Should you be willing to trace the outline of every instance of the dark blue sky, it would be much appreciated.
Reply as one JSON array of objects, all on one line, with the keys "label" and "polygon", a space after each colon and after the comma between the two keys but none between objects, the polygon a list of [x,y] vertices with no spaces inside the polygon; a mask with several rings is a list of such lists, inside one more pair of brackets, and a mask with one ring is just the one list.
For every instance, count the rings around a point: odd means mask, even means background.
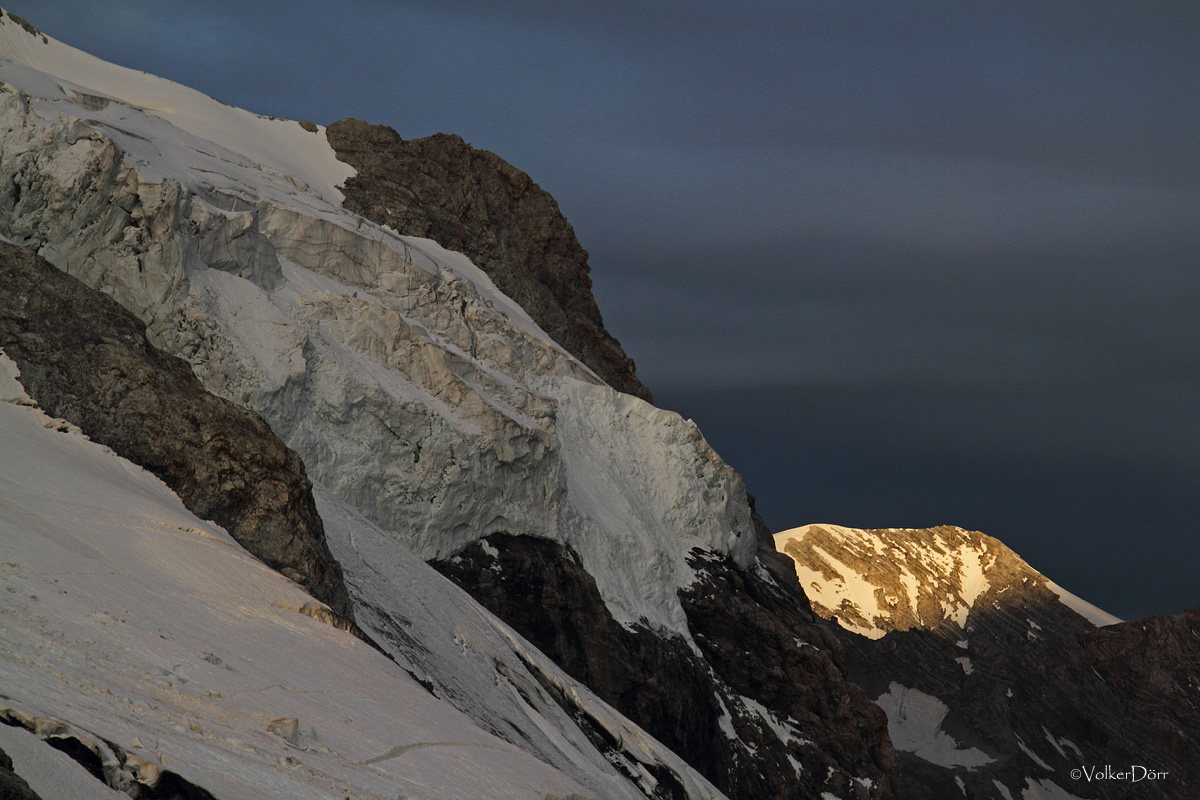
[{"label": "dark blue sky", "polygon": [[774,529],[823,520],[857,526],[961,525],[996,535],[1059,583],[1120,616],[1173,612],[1200,602],[1200,234],[1200,4],[1142,2],[606,2],[280,2],[38,0],[10,5],[49,34],[109,60],[172,78],[254,112],[327,123],[349,115],[390,125],[407,138],[448,131],[508,159],[554,194],[590,253],[596,291],[608,326],[623,342],[660,404],[695,418],[717,450],[742,472]]}]

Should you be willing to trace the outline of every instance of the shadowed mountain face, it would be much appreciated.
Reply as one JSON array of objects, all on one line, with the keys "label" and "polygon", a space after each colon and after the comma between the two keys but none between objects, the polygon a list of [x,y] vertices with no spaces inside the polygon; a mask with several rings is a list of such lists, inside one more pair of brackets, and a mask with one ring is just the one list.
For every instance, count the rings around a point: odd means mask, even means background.
[{"label": "shadowed mountain face", "polygon": [[811,613],[787,563],[767,557],[754,572],[741,569],[727,557],[695,549],[689,559],[698,581],[679,594],[696,647],[640,626],[625,628],[609,615],[592,579],[569,550],[546,540],[497,533],[434,565],[601,697],[683,757],[730,797],[809,798],[828,792],[837,797],[902,797],[895,775],[899,763],[886,735],[883,715],[843,673],[841,648],[826,624]]},{"label": "shadowed mountain face", "polygon": [[326,128],[327,138],[339,157],[359,172],[344,184],[345,207],[377,223],[387,225],[401,233],[433,239],[446,248],[462,252],[487,273],[500,290],[517,302],[550,336],[614,388],[650,401],[650,392],[637,378],[634,362],[606,330],[592,291],[586,254],[554,199],[528,176],[491,152],[472,148],[458,136],[442,134],[406,141],[391,128],[346,118]]},{"label": "shadowed mountain face", "polygon": [[[841,623],[834,629],[844,648],[847,675],[888,713],[890,737],[899,753],[904,784],[914,796],[931,799],[1037,797],[1188,799],[1199,775],[1200,705],[1195,665],[1200,662],[1200,611],[1117,624],[1115,618],[1062,591],[995,538],[958,528],[858,530],[815,524],[776,535],[777,544],[792,560],[817,612]],[[1126,779],[1088,780],[1084,772],[1110,766],[1116,771],[1145,768]],[[1145,777],[1153,771],[1171,773],[1156,779]]]},{"label": "shadowed mountain face", "polygon": [[[963,650],[947,631],[896,630],[875,641],[841,630],[848,675],[888,712],[890,734],[900,755],[904,783],[913,796],[941,800],[964,796],[975,798],[1007,798],[997,785],[1003,785],[1015,799],[1033,784],[1052,797],[1189,800],[1200,777],[1200,681],[1195,672],[1200,659],[1200,610],[1066,633],[1043,632],[1035,641],[1023,636],[1029,625],[1011,627],[1011,614],[983,608],[969,622],[970,646]],[[1113,772],[1140,768],[1124,779],[1088,779],[1083,771],[1103,773],[1110,764]],[[1023,612],[1033,621],[1057,612],[1056,602],[1042,608],[1028,603]],[[1069,794],[1053,794],[1050,783]],[[1151,772],[1170,773],[1151,779]]]},{"label": "shadowed mountain face", "polygon": [[206,392],[185,362],[162,353],[146,341],[144,324],[108,296],[87,286],[19,247],[0,242],[0,347],[18,365],[25,390],[47,412],[79,426],[88,436],[154,473],[178,494],[190,511],[221,526],[258,558],[296,581],[344,617],[352,616],[340,567],[330,554],[302,461],[276,437],[258,415]]}]

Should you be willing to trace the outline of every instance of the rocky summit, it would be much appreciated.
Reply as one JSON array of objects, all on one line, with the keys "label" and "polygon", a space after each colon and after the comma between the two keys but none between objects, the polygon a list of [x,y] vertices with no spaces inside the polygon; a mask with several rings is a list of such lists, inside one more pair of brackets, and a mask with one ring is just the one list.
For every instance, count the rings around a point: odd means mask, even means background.
[{"label": "rocky summit", "polygon": [[637,378],[635,364],[604,327],[601,313],[592,294],[587,255],[553,197],[522,172],[491,152],[474,149],[459,136],[444,134],[406,141],[390,128],[347,118],[329,126],[325,133],[338,158],[352,165],[357,172],[344,183],[345,207],[377,223],[409,235],[430,238],[449,249],[461,251],[490,276],[500,290],[520,304],[545,332],[617,390],[651,401],[650,391]]}]

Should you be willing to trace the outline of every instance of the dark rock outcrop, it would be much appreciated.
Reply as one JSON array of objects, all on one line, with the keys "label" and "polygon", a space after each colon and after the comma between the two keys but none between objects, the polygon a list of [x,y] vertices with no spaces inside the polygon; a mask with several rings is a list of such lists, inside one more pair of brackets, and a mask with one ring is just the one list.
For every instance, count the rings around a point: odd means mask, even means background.
[{"label": "dark rock outcrop", "polygon": [[[811,746],[788,746],[783,763],[772,764],[774,772],[786,776],[797,797],[819,797],[824,791],[838,797],[889,796],[897,791],[898,760],[887,734],[885,715],[853,684],[846,679],[842,649],[826,624],[814,616],[793,577],[790,584],[738,569],[732,561],[693,551],[691,562],[700,575],[696,583],[680,594],[692,633],[709,667],[736,696],[752,700],[811,742]],[[750,739],[761,770],[774,760],[769,740]],[[743,787],[753,793],[733,790],[731,796],[774,796],[780,787],[764,781],[763,785]],[[804,766],[798,777],[789,768],[785,757],[789,755]],[[865,792],[864,779],[879,785],[878,794]]]},{"label": "dark rock outcrop", "polygon": [[38,29],[25,19],[9,12],[6,13],[3,9],[0,9],[0,24],[3,24],[5,16],[23,28],[31,35],[42,39],[43,43],[48,43],[47,37]]},{"label": "dark rock outcrop", "polygon": [[644,628],[627,629],[610,616],[592,578],[561,544],[531,537],[495,534],[434,565],[601,697],[675,751],[731,797],[811,798],[826,792],[845,798],[888,798],[901,796],[896,778],[897,761],[887,737],[884,716],[842,675],[840,647],[823,622],[812,616],[792,574],[789,590],[782,582],[743,571],[727,558],[695,550],[690,560],[701,576],[693,587],[680,595],[699,654],[682,639],[666,637]]},{"label": "dark rock outcrop", "polygon": [[[39,738],[43,746],[52,748],[72,759],[99,783],[134,800],[218,800],[210,792],[186,779],[177,773],[157,766],[147,769],[147,764],[118,745],[77,728],[54,720],[40,719],[4,708],[0,713],[0,724],[22,729]],[[13,773],[11,760],[0,749],[0,800],[42,800],[30,790],[26,781]],[[20,793],[23,784],[28,794]]]},{"label": "dark rock outcrop", "polygon": [[0,798],[7,800],[43,800],[30,786],[26,780],[15,772],[12,760],[4,751],[0,749]]},{"label": "dark rock outcrop", "polygon": [[90,437],[161,478],[194,514],[219,524],[254,555],[297,582],[344,617],[352,615],[339,564],[331,557],[303,464],[295,453],[285,447],[256,414],[205,392],[186,363],[161,352],[147,342],[143,324],[108,296],[92,289],[21,248],[0,242],[0,346],[18,366],[25,389],[46,412],[75,424]]},{"label": "dark rock outcrop", "polygon": [[[1172,616],[1154,616],[1063,637],[1041,648],[1015,652],[1003,666],[1013,685],[1013,728],[1031,747],[1039,734],[1043,735],[1036,748],[1056,776],[1069,775],[1072,768],[1113,766],[1117,770],[1137,766],[1168,775],[1155,778],[1136,773],[1142,780],[1066,780],[1064,788],[1082,797],[1194,799],[1200,780],[1200,614],[1199,608]],[[1082,751],[1082,757],[1067,747],[1065,759],[1046,743],[1044,728],[1051,721],[1062,721],[1054,736],[1069,739]]]},{"label": "dark rock outcrop", "polygon": [[346,208],[403,234],[431,238],[446,248],[462,252],[487,273],[500,290],[517,302],[551,337],[614,388],[650,401],[650,391],[638,380],[634,363],[606,330],[592,291],[586,254],[553,197],[525,174],[491,152],[474,149],[458,136],[443,134],[405,141],[393,129],[346,118],[326,128],[327,138],[339,157],[359,171],[343,187]]}]

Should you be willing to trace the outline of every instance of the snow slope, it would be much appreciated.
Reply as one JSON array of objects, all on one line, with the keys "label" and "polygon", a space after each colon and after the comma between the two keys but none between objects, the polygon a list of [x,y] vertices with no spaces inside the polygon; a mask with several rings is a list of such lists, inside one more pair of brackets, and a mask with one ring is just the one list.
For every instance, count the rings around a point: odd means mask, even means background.
[{"label": "snow slope", "polygon": [[[0,352],[0,555],[6,593],[0,619],[0,715],[49,735],[65,724],[114,760],[103,740],[122,746],[126,771],[143,777],[168,768],[225,800],[278,797],[435,798],[583,796],[637,798],[653,792],[657,774],[669,771],[693,798],[717,798],[721,795],[657,743],[577,686],[463,593],[324,490],[318,496],[332,543],[359,580],[356,590],[392,614],[371,619],[396,662],[321,619],[310,596],[248,555],[221,528],[192,516],[159,480],[37,409],[16,380],[16,366]],[[571,718],[571,712],[596,720],[621,746],[600,753]],[[574,700],[566,708],[548,695],[538,678]],[[462,705],[496,737],[450,703]]]},{"label": "snow slope", "polygon": [[676,592],[695,580],[685,556],[693,547],[729,554],[742,566],[752,565],[755,542],[742,480],[714,454],[696,430],[677,416],[613,392],[547,336],[469,260],[428,240],[400,236],[340,208],[335,184],[351,173],[330,151],[322,133],[228,107],[174,83],[109,65],[2,18],[0,29],[0,176],[15,188],[0,204],[0,233],[112,296],[144,320],[153,343],[189,361],[208,390],[254,408],[304,460],[310,474],[424,559],[450,556],[476,539],[498,531],[539,536],[565,543],[577,553],[616,620],[690,637]]},{"label": "snow slope", "polygon": [[[161,764],[224,798],[321,798],[352,791],[356,797],[535,797],[584,791],[578,784],[510,744],[487,733],[361,641],[300,611],[312,598],[244,552],[221,528],[193,517],[157,479],[33,408],[14,378],[15,365],[1,356],[0,450],[6,455],[0,467],[0,544],[5,587],[0,672],[8,718],[60,719],[87,734],[120,743],[144,763],[142,774]],[[376,760],[401,746],[415,746],[412,753]]]},{"label": "snow slope", "polygon": [[312,134],[291,121],[257,115],[232,106],[172,81],[111,64],[53,39],[34,36],[8,18],[0,27],[0,50],[6,58],[59,80],[45,84],[43,91],[49,101],[62,100],[102,115],[112,115],[109,105],[125,106],[124,111],[117,110],[115,119],[138,110],[169,123],[175,129],[187,131],[225,151],[237,153],[266,170],[295,178],[305,187],[333,205],[340,205],[343,196],[337,187],[355,172],[352,167],[338,160],[326,141],[323,126]]},{"label": "snow slope", "polygon": [[1052,581],[1047,581],[1046,586],[1057,595],[1062,603],[1098,627],[1116,624],[1122,622],[1121,619],[1101,609],[1064,589]]},{"label": "snow slope", "polygon": [[[343,567],[359,621],[393,658],[431,690],[492,731],[578,779],[603,798],[637,797],[631,786],[640,786],[645,795],[654,795],[664,778],[683,790],[689,798],[717,798],[723,796],[676,755],[615,712],[466,594],[321,485],[314,489],[331,550]],[[617,744],[598,748],[597,739]]]}]

